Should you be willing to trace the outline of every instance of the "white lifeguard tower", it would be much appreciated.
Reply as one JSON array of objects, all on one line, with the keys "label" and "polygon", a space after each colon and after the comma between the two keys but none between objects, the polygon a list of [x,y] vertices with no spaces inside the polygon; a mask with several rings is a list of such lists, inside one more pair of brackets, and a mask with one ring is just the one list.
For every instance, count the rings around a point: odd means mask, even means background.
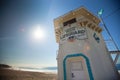
[{"label": "white lifeguard tower", "polygon": [[102,30],[99,26],[98,24],[100,23],[100,19],[98,18],[83,7],[81,7],[66,14],[55,19],[54,22],[55,29],[56,41],[59,45],[58,56],[57,54],[58,70],[58,80],[118,80],[118,73],[113,63],[108,51],[106,47],[103,39],[101,34]]}]

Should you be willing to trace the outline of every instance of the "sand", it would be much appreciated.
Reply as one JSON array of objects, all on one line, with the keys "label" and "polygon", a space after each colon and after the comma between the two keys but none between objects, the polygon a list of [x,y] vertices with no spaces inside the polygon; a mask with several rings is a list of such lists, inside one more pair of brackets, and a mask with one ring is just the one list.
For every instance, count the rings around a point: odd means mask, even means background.
[{"label": "sand", "polygon": [[0,80],[57,80],[57,74],[48,73],[38,72],[22,71],[18,70],[4,69],[0,69]]}]

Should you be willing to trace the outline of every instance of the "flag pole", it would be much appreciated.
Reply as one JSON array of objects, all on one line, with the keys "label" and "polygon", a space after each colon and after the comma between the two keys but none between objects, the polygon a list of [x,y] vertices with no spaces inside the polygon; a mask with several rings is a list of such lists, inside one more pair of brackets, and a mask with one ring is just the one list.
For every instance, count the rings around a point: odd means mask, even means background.
[{"label": "flag pole", "polygon": [[[101,16],[103,12],[103,9],[101,9],[98,13],[98,15],[103,25],[103,27],[106,31],[110,37],[110,39],[113,43],[115,46],[117,50],[118,51],[119,51],[119,49],[117,45],[111,35],[103,19]],[[116,64],[118,59],[120,55],[118,52],[116,56],[114,62],[114,64]]]}]

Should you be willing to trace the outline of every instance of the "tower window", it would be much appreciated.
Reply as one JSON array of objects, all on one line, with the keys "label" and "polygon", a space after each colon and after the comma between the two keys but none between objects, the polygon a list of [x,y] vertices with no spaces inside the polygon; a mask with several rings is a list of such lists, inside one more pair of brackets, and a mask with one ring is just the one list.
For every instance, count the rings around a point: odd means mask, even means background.
[{"label": "tower window", "polygon": [[67,21],[63,23],[63,26],[65,26],[69,24],[75,23],[76,22],[76,18],[74,18],[72,19]]}]

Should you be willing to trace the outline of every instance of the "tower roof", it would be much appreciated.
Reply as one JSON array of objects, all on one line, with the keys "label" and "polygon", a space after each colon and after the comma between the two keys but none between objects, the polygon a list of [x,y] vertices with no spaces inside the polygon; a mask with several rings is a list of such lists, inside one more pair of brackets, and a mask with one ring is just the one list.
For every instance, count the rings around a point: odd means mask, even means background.
[{"label": "tower roof", "polygon": [[[100,19],[97,16],[94,15],[84,7],[81,7],[74,10],[73,10],[55,19],[54,19],[54,28],[55,28],[55,34],[56,34],[56,41],[59,42],[59,37],[61,33],[60,29],[62,26],[59,26],[65,22],[74,18],[76,18],[82,16],[91,21],[93,23],[97,25],[100,23]],[[97,28],[96,30],[98,30],[98,32],[101,32],[103,30],[100,27],[94,27],[94,28]],[[90,26],[89,27],[90,27]],[[93,27],[92,27],[93,28]]]}]

